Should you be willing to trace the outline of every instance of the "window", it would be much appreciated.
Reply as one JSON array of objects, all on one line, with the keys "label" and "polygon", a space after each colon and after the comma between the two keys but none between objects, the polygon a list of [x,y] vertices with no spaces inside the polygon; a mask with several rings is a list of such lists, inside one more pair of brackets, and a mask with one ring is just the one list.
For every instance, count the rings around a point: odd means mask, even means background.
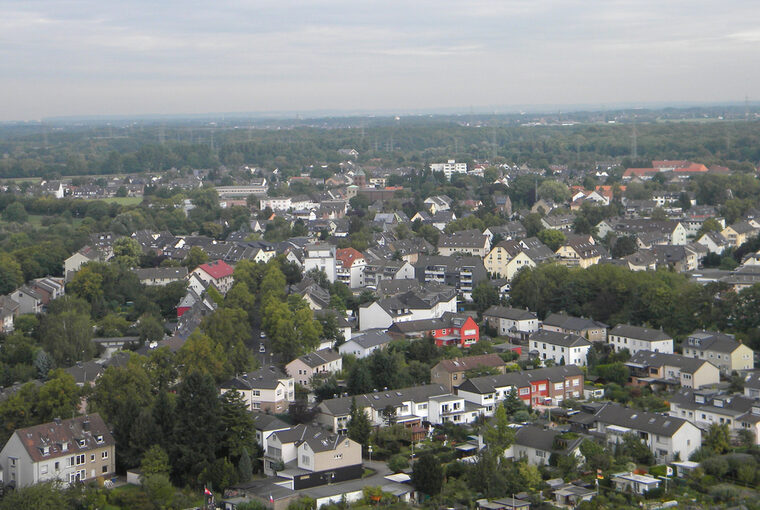
[{"label": "window", "polygon": [[305,455],[302,455],[301,460],[302,464],[307,465],[311,464],[310,463],[310,459],[309,456]]},{"label": "window", "polygon": [[91,454],[90,457],[90,461],[93,462],[95,461],[95,454]]},{"label": "window", "polygon": [[108,467],[109,466],[105,465],[103,466],[102,467],[102,473],[107,473],[108,469]]},{"label": "window", "polygon": [[334,459],[342,459],[342,453],[339,453],[334,455]]},{"label": "window", "polygon": [[536,450],[535,454],[537,457],[541,457],[541,458],[545,457],[545,452],[544,452],[540,450]]},{"label": "window", "polygon": [[261,404],[258,402],[253,402],[252,405],[253,409],[259,409],[261,408]]},{"label": "window", "polygon": [[40,472],[40,474],[47,474],[48,472],[48,465],[44,464],[45,465],[41,465]]},{"label": "window", "polygon": [[104,439],[102,435],[97,435],[96,438],[96,442],[99,444],[104,442]]},{"label": "window", "polygon": [[85,459],[85,455],[83,454],[76,456],[76,465],[80,465],[85,464],[86,460]]},{"label": "window", "polygon": [[530,392],[530,388],[521,388],[519,393],[521,394],[519,395],[528,395]]},{"label": "window", "polygon": [[109,451],[103,451],[101,455],[102,460],[103,459],[107,459],[109,455],[108,452]]},{"label": "window", "polygon": [[59,462],[55,462],[54,467],[54,468],[56,472],[60,470],[60,464]]}]

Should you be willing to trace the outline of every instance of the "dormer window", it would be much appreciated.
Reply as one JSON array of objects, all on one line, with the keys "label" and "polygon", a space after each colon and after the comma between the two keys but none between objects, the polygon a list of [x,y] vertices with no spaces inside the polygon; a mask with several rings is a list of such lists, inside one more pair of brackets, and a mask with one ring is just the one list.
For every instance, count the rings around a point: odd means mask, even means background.
[{"label": "dormer window", "polygon": [[96,438],[96,442],[99,443],[99,444],[104,442],[104,439],[102,435],[97,435]]},{"label": "dormer window", "polygon": [[42,454],[45,455],[49,455],[50,453],[50,447],[48,446],[43,446],[42,450]]},{"label": "dormer window", "polygon": [[62,442],[61,445],[61,450],[64,452],[68,450],[68,442]]},{"label": "dormer window", "polygon": [[80,448],[82,448],[86,447],[86,440],[84,439],[80,439],[78,442]]}]

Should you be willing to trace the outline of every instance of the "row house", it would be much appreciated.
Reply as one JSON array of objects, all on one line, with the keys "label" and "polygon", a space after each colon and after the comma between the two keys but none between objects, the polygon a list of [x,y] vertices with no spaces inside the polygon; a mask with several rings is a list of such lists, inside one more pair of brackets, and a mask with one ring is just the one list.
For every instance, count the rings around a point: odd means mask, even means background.
[{"label": "row house", "polygon": [[504,374],[506,369],[505,363],[498,354],[492,353],[488,354],[441,360],[431,370],[431,383],[443,385],[451,391],[466,380],[466,375],[468,371],[485,369],[494,371]]},{"label": "row house", "polygon": [[740,430],[747,430],[751,432],[754,439],[754,444],[760,444],[760,401],[741,395],[731,395],[712,390],[702,391],[690,389],[681,389],[668,399],[670,405],[669,416],[684,418],[706,432],[712,424],[727,425],[732,435],[736,436]]},{"label": "row house", "polygon": [[594,415],[595,430],[606,438],[607,442],[611,444],[621,443],[628,434],[632,434],[641,440],[650,450],[658,463],[666,463],[681,459],[688,459],[692,453],[701,447],[702,441],[700,429],[690,422],[684,419],[630,408],[614,403],[605,403]]},{"label": "row house", "polygon": [[484,376],[468,379],[457,387],[457,395],[463,396],[466,400],[485,408],[485,416],[491,416],[500,402],[505,400],[513,390],[521,400],[531,407],[541,405],[558,405],[564,400],[570,398],[577,399],[583,396],[584,379],[583,372],[575,365],[566,365],[507,373],[491,376]]},{"label": "row house", "polygon": [[679,386],[687,388],[699,388],[720,383],[720,371],[716,366],[705,360],[691,358],[677,354],[639,350],[624,364],[630,369],[632,384],[645,385],[654,389],[660,387],[669,388],[675,386]]},{"label": "row house", "polygon": [[352,405],[364,411],[373,427],[387,425],[388,417],[384,415],[387,410],[393,409],[393,421],[408,427],[417,427],[429,422],[429,407],[431,399],[435,397],[449,396],[451,392],[445,387],[437,383],[393,390],[382,390],[360,395],[339,397],[322,401],[316,407],[318,423],[330,430],[337,433],[347,431]]},{"label": "row house", "polygon": [[687,231],[680,221],[676,220],[656,220],[640,218],[634,218],[630,219],[622,218],[605,219],[596,225],[597,234],[601,239],[611,232],[616,235],[620,236],[653,233],[663,236],[667,244],[678,245],[687,245]]},{"label": "row house", "polygon": [[487,309],[483,314],[483,318],[490,327],[496,330],[498,336],[506,336],[516,339],[526,339],[532,333],[538,331],[539,327],[539,322],[536,314],[527,309],[520,309],[494,305]]},{"label": "row house", "polygon": [[640,351],[647,351],[673,354],[673,339],[661,329],[654,329],[624,324],[617,324],[608,334],[607,339],[612,348],[616,353],[626,348],[632,356]]},{"label": "row house", "polygon": [[527,232],[524,226],[518,221],[510,221],[505,224],[497,226],[492,226],[485,229],[483,233],[488,236],[493,244],[494,238],[499,237],[503,240],[508,240],[521,239],[527,237]]},{"label": "row house", "polygon": [[352,337],[340,345],[338,349],[341,355],[351,354],[358,359],[366,358],[371,355],[374,351],[387,347],[393,339],[385,330],[380,329],[378,330],[370,330]]},{"label": "row house", "polygon": [[545,216],[541,219],[541,223],[544,228],[564,232],[571,232],[573,228],[573,224],[575,220],[575,215],[571,214],[559,214],[557,215],[549,215]]},{"label": "row house", "polygon": [[527,425],[516,429],[513,443],[504,453],[504,457],[516,460],[524,459],[531,465],[538,466],[549,465],[550,457],[574,456],[583,459],[580,449],[580,445],[584,439],[581,435],[574,434],[569,437],[556,430],[545,429],[531,425]]}]

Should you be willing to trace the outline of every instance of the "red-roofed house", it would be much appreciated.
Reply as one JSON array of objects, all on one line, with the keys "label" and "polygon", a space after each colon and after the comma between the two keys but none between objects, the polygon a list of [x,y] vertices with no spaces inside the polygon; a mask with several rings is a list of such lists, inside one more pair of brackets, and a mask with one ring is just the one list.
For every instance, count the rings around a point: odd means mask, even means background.
[{"label": "red-roofed house", "polygon": [[656,174],[660,172],[660,170],[655,168],[629,168],[624,171],[622,178],[624,180],[630,180],[634,178],[637,178],[641,180],[650,180]]},{"label": "red-roofed house", "polygon": [[221,260],[218,260],[203,264],[194,269],[190,275],[197,275],[203,281],[207,283],[213,283],[216,288],[223,294],[230,290],[233,284],[233,267]]},{"label": "red-roofed house", "polygon": [[337,279],[351,288],[360,288],[364,286],[364,269],[366,265],[366,260],[361,252],[353,248],[348,248],[338,249],[336,252],[336,265]]},{"label": "red-roofed house", "polygon": [[682,168],[687,166],[692,163],[687,160],[653,160],[652,163],[653,168],[657,169],[660,171],[671,171],[677,168]]},{"label": "red-roofed house", "polygon": [[696,163],[689,163],[688,165],[674,169],[673,173],[679,176],[679,178],[686,178],[708,172],[708,168],[705,165]]}]

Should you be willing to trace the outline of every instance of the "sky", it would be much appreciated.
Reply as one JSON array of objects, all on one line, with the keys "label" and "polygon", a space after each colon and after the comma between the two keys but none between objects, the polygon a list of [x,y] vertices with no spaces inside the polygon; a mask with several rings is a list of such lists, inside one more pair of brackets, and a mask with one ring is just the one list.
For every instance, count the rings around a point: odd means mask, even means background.
[{"label": "sky", "polygon": [[224,112],[392,111],[397,112],[456,108],[508,112],[522,105],[603,105],[690,102],[718,103],[757,100],[760,77],[760,10],[756,0],[493,0],[332,0],[295,2],[287,0],[149,0],[0,0],[0,120],[30,120],[59,116],[92,115],[193,114]]}]

